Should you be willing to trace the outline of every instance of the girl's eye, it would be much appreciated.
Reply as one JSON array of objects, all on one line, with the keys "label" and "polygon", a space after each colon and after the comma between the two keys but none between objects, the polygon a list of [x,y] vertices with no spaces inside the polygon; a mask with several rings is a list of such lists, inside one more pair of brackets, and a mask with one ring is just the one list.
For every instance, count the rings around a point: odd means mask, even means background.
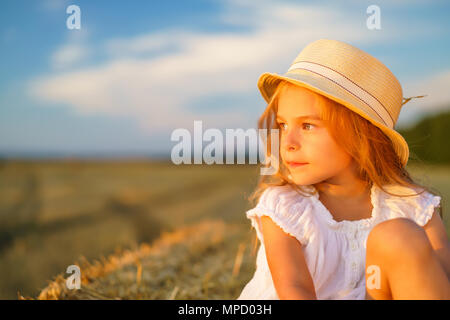
[{"label": "girl's eye", "polygon": [[[302,128],[306,130],[307,131],[311,131],[315,126],[314,124],[308,123],[302,123]],[[282,130],[286,130],[286,123],[283,123],[279,122],[278,124]]]},{"label": "girl's eye", "polygon": [[314,125],[309,123],[303,123],[303,127],[305,128],[305,126],[309,128],[308,131],[313,130],[310,128],[315,126]]},{"label": "girl's eye", "polygon": [[284,123],[278,123],[278,124],[281,128],[281,129],[285,130],[286,129],[285,125],[287,124]]}]

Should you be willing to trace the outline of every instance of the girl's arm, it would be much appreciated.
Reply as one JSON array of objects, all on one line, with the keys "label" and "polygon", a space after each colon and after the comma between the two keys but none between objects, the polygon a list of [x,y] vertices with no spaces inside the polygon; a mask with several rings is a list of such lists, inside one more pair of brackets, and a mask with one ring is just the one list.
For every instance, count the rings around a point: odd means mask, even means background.
[{"label": "girl's arm", "polygon": [[450,243],[447,236],[445,227],[441,218],[438,212],[438,209],[436,208],[431,219],[424,227],[424,229],[432,246],[434,251],[442,265],[449,279],[450,279]]},{"label": "girl's arm", "polygon": [[265,251],[269,267],[277,294],[281,300],[317,300],[313,281],[305,260],[301,243],[294,237],[285,233],[269,216],[262,216],[261,220]]}]

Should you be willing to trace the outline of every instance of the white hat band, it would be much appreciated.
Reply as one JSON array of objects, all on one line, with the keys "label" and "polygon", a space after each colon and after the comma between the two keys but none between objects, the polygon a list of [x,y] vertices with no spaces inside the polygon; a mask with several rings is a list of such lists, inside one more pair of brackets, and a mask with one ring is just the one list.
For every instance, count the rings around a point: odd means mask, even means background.
[{"label": "white hat band", "polygon": [[334,70],[322,65],[314,63],[302,61],[295,63],[288,69],[287,73],[295,69],[303,69],[315,73],[324,77],[332,81],[346,90],[350,93],[358,98],[371,108],[374,112],[380,116],[386,126],[393,129],[394,123],[390,115],[387,111],[385,107],[375,98],[369,93],[360,87],[343,75]]}]

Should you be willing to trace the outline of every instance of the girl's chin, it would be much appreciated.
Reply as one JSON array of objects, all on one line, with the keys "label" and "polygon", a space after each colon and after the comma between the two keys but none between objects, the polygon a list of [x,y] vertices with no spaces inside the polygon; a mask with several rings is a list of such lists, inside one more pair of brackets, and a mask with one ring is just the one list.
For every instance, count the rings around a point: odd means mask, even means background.
[{"label": "girl's chin", "polygon": [[296,184],[302,186],[311,184],[309,182],[304,180],[305,179],[299,179],[294,177],[290,179]]},{"label": "girl's chin", "polygon": [[292,181],[296,184],[300,186],[307,186],[318,183],[318,181],[314,179],[305,179],[304,177],[300,177],[291,174],[290,177],[291,181]]}]

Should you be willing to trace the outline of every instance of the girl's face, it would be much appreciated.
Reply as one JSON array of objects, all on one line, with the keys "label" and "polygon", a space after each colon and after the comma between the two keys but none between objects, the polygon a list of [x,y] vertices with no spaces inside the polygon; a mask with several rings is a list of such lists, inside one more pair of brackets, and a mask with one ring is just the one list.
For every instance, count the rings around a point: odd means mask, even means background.
[{"label": "girl's face", "polygon": [[[291,85],[287,85],[279,96],[278,104],[277,121],[280,127],[281,138],[280,143],[280,155],[284,164],[289,170],[293,181],[298,185],[312,185],[325,181],[338,183],[340,177],[347,175],[351,171],[352,159],[342,148],[337,145],[327,130],[325,121],[320,119],[321,104],[329,102],[326,98],[308,89]],[[303,165],[296,165],[296,163],[307,163]]]}]

